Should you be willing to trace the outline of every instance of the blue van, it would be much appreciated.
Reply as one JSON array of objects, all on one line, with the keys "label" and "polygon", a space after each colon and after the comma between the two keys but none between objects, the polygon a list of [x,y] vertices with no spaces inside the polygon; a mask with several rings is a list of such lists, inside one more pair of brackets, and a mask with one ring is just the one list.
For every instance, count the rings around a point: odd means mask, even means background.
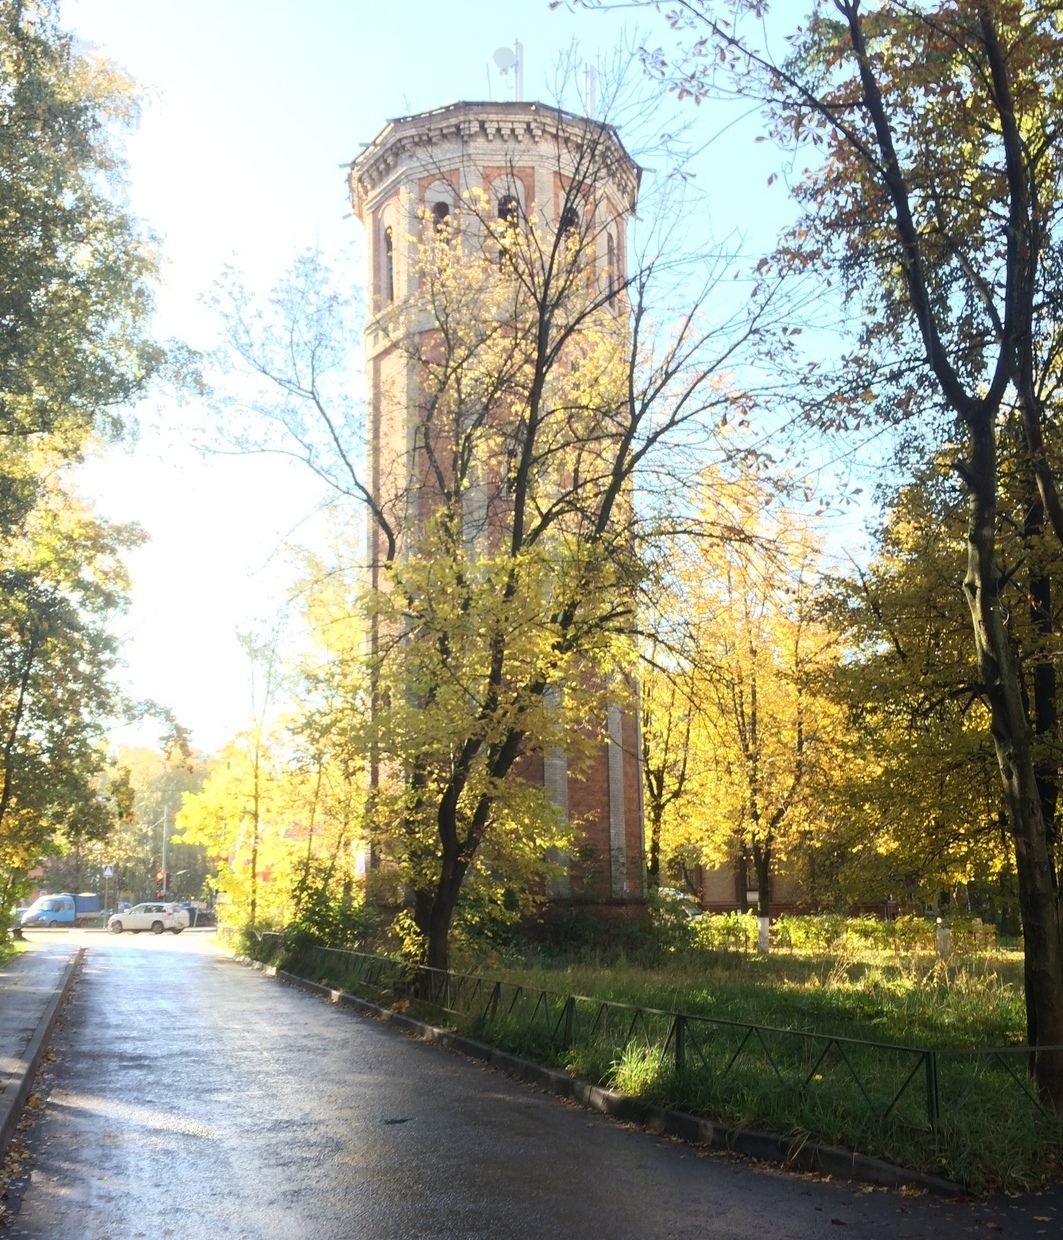
[{"label": "blue van", "polygon": [[37,899],[23,915],[21,921],[21,928],[73,926],[80,921],[91,921],[100,914],[99,898],[96,893],[62,893],[57,895],[45,895]]}]

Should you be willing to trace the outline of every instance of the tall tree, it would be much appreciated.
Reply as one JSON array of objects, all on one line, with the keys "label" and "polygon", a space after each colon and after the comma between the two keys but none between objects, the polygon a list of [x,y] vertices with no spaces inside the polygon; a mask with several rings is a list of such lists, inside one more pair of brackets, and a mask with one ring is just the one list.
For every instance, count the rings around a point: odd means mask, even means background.
[{"label": "tall tree", "polygon": [[[314,793],[306,818],[306,842],[292,883],[294,914],[298,919],[313,910],[336,913],[339,907],[348,909],[365,896],[363,880],[370,860],[365,817],[371,708],[366,661],[366,629],[361,574],[350,562],[350,551],[340,539],[328,564],[312,556],[307,559],[300,591],[308,641],[295,669],[296,698],[291,726],[298,763]],[[343,931],[332,916],[334,930]]]},{"label": "tall tree", "polygon": [[[999,876],[1008,862],[1008,849],[1001,846],[1000,816],[1003,806],[988,725],[988,708],[969,655],[969,619],[962,595],[963,503],[942,466],[931,466],[887,495],[887,515],[874,534],[874,556],[866,563],[848,563],[836,571],[823,604],[846,655],[831,671],[828,688],[850,720],[845,758],[833,789],[833,810],[839,830],[821,854],[820,876],[833,878],[842,894],[880,901],[887,892],[920,889],[929,896],[979,877]],[[1022,667],[1029,671],[1029,630],[1022,590],[1012,583],[1008,605],[1009,633]],[[1014,554],[1020,539],[1013,531],[1007,555]]]},{"label": "tall tree", "polygon": [[778,865],[793,862],[822,831],[826,789],[835,778],[843,731],[841,712],[823,691],[823,678],[838,656],[835,636],[819,617],[815,602],[821,568],[820,551],[799,512],[765,481],[738,470],[731,479],[714,469],[703,477],[702,525],[677,575],[687,650],[686,709],[691,712],[685,774],[687,804],[673,818],[668,840],[670,849],[696,847],[699,861],[739,865],[742,891],[758,890],[758,912],[765,930]]},{"label": "tall tree", "polygon": [[[381,612],[379,746],[407,775],[399,794],[407,838],[404,859],[415,893],[414,914],[430,965],[446,967],[450,927],[467,874],[481,867],[505,873],[515,857],[542,867],[560,823],[544,795],[519,778],[519,762],[557,743],[566,746],[574,763],[610,695],[616,700],[631,666],[630,638],[640,580],[639,546],[648,531],[631,501],[635,470],[660,443],[729,398],[711,386],[702,337],[691,313],[651,367],[642,370],[644,307],[636,285],[630,316],[614,308],[615,295],[586,275],[594,239],[576,229],[549,229],[529,220],[522,228],[505,223],[501,263],[493,234],[485,247],[466,250],[444,235],[429,236],[421,248],[421,289],[401,338],[421,369],[422,429],[417,450],[425,484],[415,499],[423,516],[403,555],[389,557],[387,582],[376,603]],[[575,178],[572,217],[598,170],[591,163]],[[427,348],[415,328],[427,308],[439,332]]]},{"label": "tall tree", "polygon": [[119,554],[139,541],[139,532],[94,519],[61,478],[62,463],[78,458],[89,438],[121,431],[120,409],[140,392],[163,356],[147,332],[155,258],[151,240],[121,205],[118,195],[123,169],[116,142],[117,130],[135,119],[136,102],[129,82],[108,66],[82,55],[58,24],[58,5],[50,0],[0,0],[0,531],[0,869],[5,875],[0,901],[11,898],[29,866],[71,838],[96,838],[124,811],[119,785],[109,794],[102,740],[107,719],[121,707],[111,678],[116,650],[106,630],[107,618],[124,605],[127,585]]},{"label": "tall tree", "polygon": [[104,742],[107,725],[123,713],[124,704],[113,679],[117,647],[108,624],[126,603],[128,583],[119,555],[142,540],[134,527],[113,526],[94,517],[52,481],[46,497],[31,510],[18,537],[7,539],[0,575],[0,872],[5,878],[0,890],[14,896],[28,869],[67,841],[99,840],[128,809],[120,790],[126,781],[111,769]]},{"label": "tall tree", "polygon": [[4,328],[0,342],[0,429],[6,452],[48,437],[53,449],[75,454],[88,434],[120,430],[120,408],[135,398],[162,355],[147,333],[156,260],[150,240],[112,192],[124,173],[115,130],[136,120],[137,101],[130,82],[105,63],[85,57],[58,24],[58,4],[50,0],[2,0],[0,11],[0,311]]},{"label": "tall tree", "polygon": [[178,844],[204,847],[215,865],[214,880],[231,916],[250,928],[302,919],[309,908],[319,910],[356,902],[357,854],[365,849],[365,750],[369,724],[365,683],[364,601],[341,547],[328,567],[316,557],[305,557],[299,588],[305,645],[291,664],[282,660],[278,634],[265,641],[242,638],[252,674],[251,724],[206,763],[206,780],[185,796],[176,821]]},{"label": "tall tree", "polygon": [[151,897],[159,889],[158,873],[163,870],[163,831],[170,832],[166,851],[167,891],[173,897],[202,897],[213,871],[203,849],[174,842],[174,824],[184,794],[199,789],[206,772],[200,757],[175,745],[162,748],[119,748],[114,759],[127,773],[132,794],[128,812],[106,844],[103,860],[113,865],[115,871],[111,891],[135,902]]},{"label": "tall tree", "polygon": [[[972,624],[973,656],[989,706],[990,726],[1017,864],[1026,954],[1027,1025],[1037,1086],[1048,1103],[1063,1110],[1063,1049],[1063,1002],[1063,936],[1050,833],[1035,757],[1035,717],[1026,703],[1001,604],[1001,584],[1008,574],[998,555],[999,435],[1010,407],[1016,411],[1030,484],[1030,534],[1044,527],[1063,541],[1063,525],[1052,421],[1059,372],[1058,257],[1063,165],[1059,121],[1063,48],[1058,6],[1018,0],[948,0],[924,6],[839,0],[816,4],[781,64],[764,48],[763,0],[742,0],[725,8],[706,0],[677,0],[672,23],[690,32],[693,60],[676,72],[664,53],[651,57],[653,69],[700,99],[724,86],[763,101],[783,142],[813,147],[819,157],[795,190],[806,211],[779,254],[780,261],[840,277],[842,295],[863,324],[860,346],[847,360],[832,423],[843,426],[918,416],[946,441],[958,434],[962,442],[953,466],[969,497],[965,594]],[[1042,672],[1041,720],[1055,713],[1050,668]],[[935,418],[943,406],[955,423]],[[1042,626],[1051,627],[1042,599]]]},{"label": "tall tree", "polygon": [[[230,314],[234,344],[254,372],[279,384],[285,403],[265,405],[289,432],[288,446],[324,471],[311,428],[317,424],[343,468],[342,489],[367,501],[380,537],[382,584],[369,604],[376,631],[374,689],[381,846],[395,856],[414,895],[413,913],[429,965],[446,967],[453,918],[467,881],[504,886],[539,869],[563,825],[545,797],[520,777],[522,761],[562,744],[576,761],[604,714],[605,695],[620,696],[629,667],[643,543],[674,523],[674,490],[654,494],[669,446],[702,443],[738,397],[717,379],[756,328],[760,304],[729,323],[707,326],[708,288],[664,332],[650,318],[654,281],[676,276],[665,261],[645,263],[624,279],[598,262],[601,239],[588,205],[607,170],[609,130],[596,128],[562,181],[555,225],[518,213],[492,219],[483,201],[470,194],[451,222],[426,221],[418,249],[419,292],[407,307],[396,305],[387,330],[419,374],[416,441],[409,467],[414,489],[379,504],[357,471],[355,446],[326,389],[327,371],[343,347],[328,328],[333,306],[305,266],[299,271],[299,303],[290,290],[276,304],[301,311],[269,339],[239,299]],[[395,513],[410,514],[400,547]]]},{"label": "tall tree", "polygon": [[[688,818],[692,774],[696,761],[692,748],[699,705],[696,692],[697,665],[693,657],[693,638],[683,627],[666,623],[680,608],[670,592],[667,598],[658,597],[661,607],[642,645],[639,685],[641,763],[645,800],[648,887],[652,892],[661,886],[662,868],[667,872],[669,862],[682,873],[689,886],[689,871],[680,854],[674,820]],[[700,860],[700,849],[695,846],[693,856]]]}]

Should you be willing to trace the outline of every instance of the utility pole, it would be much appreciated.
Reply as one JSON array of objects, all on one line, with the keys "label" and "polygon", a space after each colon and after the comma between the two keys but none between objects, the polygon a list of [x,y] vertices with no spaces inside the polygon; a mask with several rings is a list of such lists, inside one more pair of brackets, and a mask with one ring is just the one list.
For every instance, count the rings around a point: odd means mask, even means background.
[{"label": "utility pole", "polygon": [[168,830],[168,805],[164,805],[162,823],[162,860],[161,867],[163,875],[162,884],[162,890],[163,896],[168,895],[169,877],[167,852],[168,842],[167,838]]}]

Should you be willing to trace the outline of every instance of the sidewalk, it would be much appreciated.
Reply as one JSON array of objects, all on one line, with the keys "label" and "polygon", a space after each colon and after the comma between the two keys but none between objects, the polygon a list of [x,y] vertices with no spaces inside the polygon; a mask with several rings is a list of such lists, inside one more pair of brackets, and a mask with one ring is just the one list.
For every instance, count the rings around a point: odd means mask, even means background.
[{"label": "sidewalk", "polygon": [[35,944],[0,966],[0,1156],[13,1134],[36,1071],[45,1054],[62,999],[71,983],[84,949],[68,943]]}]

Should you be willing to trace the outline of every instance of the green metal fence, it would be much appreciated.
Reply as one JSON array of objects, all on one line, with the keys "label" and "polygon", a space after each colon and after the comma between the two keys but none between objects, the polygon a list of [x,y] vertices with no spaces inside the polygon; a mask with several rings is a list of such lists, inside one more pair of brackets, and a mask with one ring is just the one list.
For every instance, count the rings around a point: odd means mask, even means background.
[{"label": "green metal fence", "polygon": [[[700,1109],[711,1109],[714,1099],[762,1090],[768,1080],[773,1090],[803,1096],[827,1113],[833,1108],[862,1108],[873,1129],[888,1123],[933,1134],[963,1114],[984,1124],[1021,1119],[1016,1110],[1059,1123],[1041,1104],[1027,1077],[1027,1046],[945,1050],[809,1032],[640,1006],[553,991],[473,974],[436,970],[377,955],[318,946],[306,949],[303,959],[331,982],[362,994],[437,1014],[475,1036],[541,1060],[573,1060],[601,1080],[627,1062],[654,1088]],[[262,934],[263,952],[276,957],[281,936]]]}]

